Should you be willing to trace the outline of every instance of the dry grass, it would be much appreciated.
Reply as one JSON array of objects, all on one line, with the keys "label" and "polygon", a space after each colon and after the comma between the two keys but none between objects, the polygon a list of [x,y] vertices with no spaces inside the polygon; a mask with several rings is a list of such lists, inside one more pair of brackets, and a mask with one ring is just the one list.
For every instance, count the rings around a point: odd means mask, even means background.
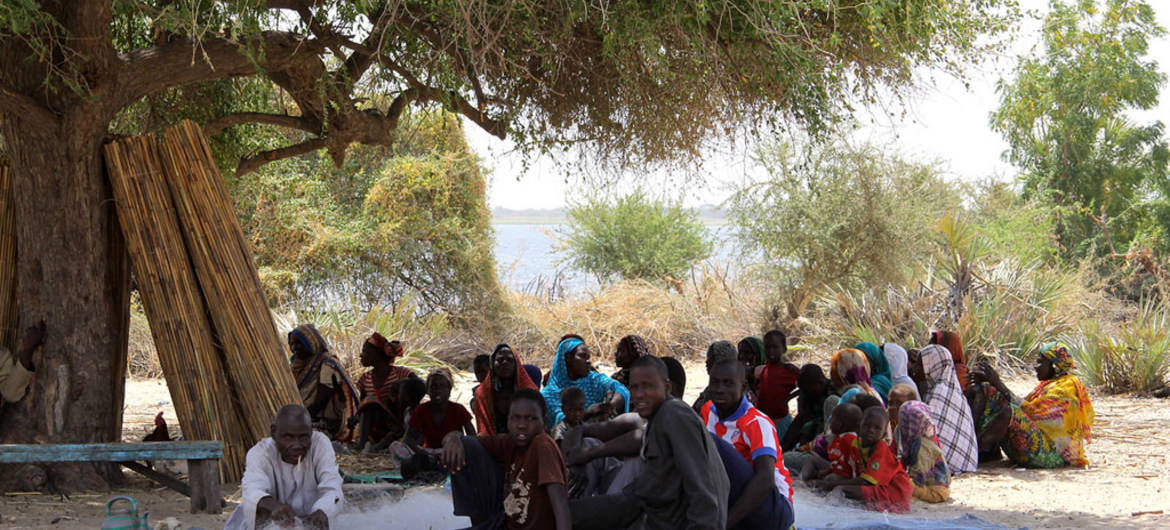
[{"label": "dry grass", "polygon": [[759,335],[765,307],[762,290],[730,282],[725,269],[709,265],[696,272],[688,281],[671,282],[668,287],[637,280],[631,280],[604,286],[598,291],[557,299],[522,293],[509,293],[512,314],[504,324],[507,334],[507,342],[520,351],[525,360],[547,365],[551,360],[560,337],[568,333],[579,334],[594,347],[594,354],[608,357],[616,343],[625,335],[634,334],[642,336],[656,355],[686,358],[703,353],[711,342],[722,339],[734,340],[749,335]]}]

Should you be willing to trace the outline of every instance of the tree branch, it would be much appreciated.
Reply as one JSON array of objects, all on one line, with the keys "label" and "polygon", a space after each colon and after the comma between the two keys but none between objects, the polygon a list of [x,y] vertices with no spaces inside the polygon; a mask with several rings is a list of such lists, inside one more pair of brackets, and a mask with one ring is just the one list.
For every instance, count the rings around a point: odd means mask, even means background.
[{"label": "tree branch", "polygon": [[[200,82],[254,75],[263,71],[283,71],[299,61],[320,61],[319,54],[325,49],[321,41],[286,32],[266,31],[251,43],[241,44],[218,38],[208,39],[198,43],[187,39],[177,39],[166,44],[120,54],[118,58],[124,65],[118,69],[117,93],[111,107],[120,109],[146,96],[167,88]],[[264,50],[255,62],[242,52],[245,45]]]},{"label": "tree branch", "polygon": [[215,119],[202,126],[205,135],[213,135],[229,127],[246,123],[258,123],[296,129],[315,134],[321,131],[301,117],[288,115],[253,112],[243,112],[226,115]]},{"label": "tree branch", "polygon": [[54,114],[45,106],[30,97],[13,90],[6,86],[0,84],[0,114],[26,115],[36,121],[51,122],[55,119]]},{"label": "tree branch", "polygon": [[314,138],[298,144],[261,152],[253,156],[242,158],[236,169],[236,176],[239,177],[255,171],[264,165],[279,160],[297,156],[317,150],[326,146],[327,141],[323,138]]},{"label": "tree branch", "polygon": [[[481,110],[454,91],[445,92],[425,84],[410,72],[394,61],[382,55],[378,55],[380,62],[404,78],[415,92],[412,99],[431,101],[439,104],[452,111],[462,114],[485,131],[501,139],[506,139],[507,123],[490,118]],[[399,101],[396,97],[395,104]]]}]

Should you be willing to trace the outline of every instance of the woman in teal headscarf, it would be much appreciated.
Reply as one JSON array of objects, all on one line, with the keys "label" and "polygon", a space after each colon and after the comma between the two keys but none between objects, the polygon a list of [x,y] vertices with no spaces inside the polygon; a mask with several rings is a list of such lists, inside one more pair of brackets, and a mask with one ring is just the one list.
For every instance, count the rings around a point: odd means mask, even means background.
[{"label": "woman in teal headscarf", "polygon": [[[541,391],[547,405],[547,420],[550,428],[565,418],[561,408],[561,392],[570,386],[580,388],[585,394],[587,411],[586,416],[598,413],[611,403],[615,411],[628,412],[630,396],[628,389],[623,385],[610,377],[593,370],[589,362],[591,353],[588,347],[580,337],[569,335],[562,339],[558,347],[547,385]],[[613,401],[605,401],[612,395]]]},{"label": "woman in teal headscarf", "polygon": [[856,345],[855,348],[862,351],[865,355],[870,365],[870,377],[872,385],[884,401],[888,400],[888,394],[892,387],[891,373],[888,361],[880,348],[875,344],[868,342],[861,342]]}]

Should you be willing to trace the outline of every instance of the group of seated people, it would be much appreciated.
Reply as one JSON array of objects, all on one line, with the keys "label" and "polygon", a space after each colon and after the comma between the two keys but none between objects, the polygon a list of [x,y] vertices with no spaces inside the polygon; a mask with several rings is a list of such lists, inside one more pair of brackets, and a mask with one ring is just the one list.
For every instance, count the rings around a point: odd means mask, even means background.
[{"label": "group of seated people", "polygon": [[[950,476],[975,470],[979,462],[1003,451],[1014,464],[1033,467],[1083,466],[1094,413],[1085,387],[1070,373],[1075,367],[1067,346],[1049,342],[1038,349],[1035,367],[1039,385],[1023,399],[1015,396],[986,362],[968,370],[958,334],[935,331],[921,350],[864,342],[833,354],[828,378],[814,363],[799,367],[786,362],[787,339],[779,329],[738,342],[716,341],[707,350],[708,385],[692,406],[682,402],[686,373],[675,358],[653,356],[644,340],[633,334],[620,340],[613,356],[619,371],[608,377],[594,369],[590,347],[576,334],[561,338],[547,378],[504,343],[474,361],[477,382],[469,408],[449,401],[454,380],[447,370],[432,371],[424,380],[394,363],[403,346],[374,333],[362,348],[361,363],[370,369],[352,386],[315,327],[304,324],[289,334],[293,366],[306,405],[277,413],[272,437],[249,452],[239,526],[297,515],[307,527],[325,527],[344,501],[329,486],[316,498],[276,502],[271,485],[304,473],[331,481],[336,473],[332,441],[352,442],[355,450],[388,451],[404,464],[441,466],[450,472],[454,514],[470,517],[475,529],[600,528],[788,528],[794,522],[791,475],[880,511],[907,512],[913,498],[932,503],[949,499]],[[333,474],[301,469],[306,454],[312,465],[333,465]],[[293,438],[281,427],[293,419]],[[314,426],[330,434],[304,434]],[[249,484],[270,485],[251,494]],[[790,400],[797,399],[796,414],[789,413]]]}]

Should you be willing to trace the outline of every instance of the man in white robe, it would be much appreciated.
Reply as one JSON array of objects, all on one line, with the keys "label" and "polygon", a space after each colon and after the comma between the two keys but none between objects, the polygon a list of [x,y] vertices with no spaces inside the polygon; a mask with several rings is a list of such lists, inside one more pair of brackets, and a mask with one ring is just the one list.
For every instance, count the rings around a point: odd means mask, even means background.
[{"label": "man in white robe", "polygon": [[225,530],[253,530],[272,522],[279,528],[294,527],[298,520],[307,529],[328,529],[344,505],[342,482],[331,442],[326,435],[312,430],[310,413],[302,405],[288,405],[278,411],[272,425],[270,438],[259,441],[247,454],[245,472],[241,483],[242,497],[241,503],[225,524]]}]

